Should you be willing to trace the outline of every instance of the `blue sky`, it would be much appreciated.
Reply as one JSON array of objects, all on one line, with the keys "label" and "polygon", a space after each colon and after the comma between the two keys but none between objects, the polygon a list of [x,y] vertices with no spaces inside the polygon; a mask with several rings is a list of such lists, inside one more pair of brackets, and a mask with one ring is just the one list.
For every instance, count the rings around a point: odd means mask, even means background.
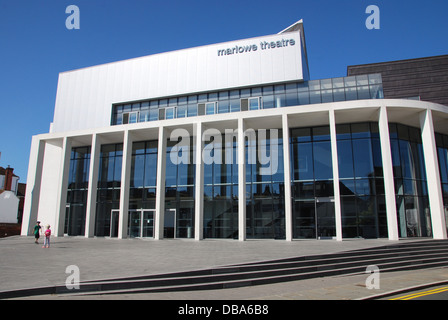
[{"label": "blue sky", "polygon": [[[311,78],[316,79],[344,76],[348,65],[448,54],[448,0],[417,1],[413,0],[305,0],[250,1],[242,0],[160,0],[0,0],[0,153],[0,167],[10,165],[20,177],[20,182],[26,182],[31,137],[36,134],[47,133],[53,118],[58,76],[60,72],[124,59],[180,49],[277,33],[300,19],[304,20]],[[367,5],[378,5],[380,11],[380,30],[368,30],[365,26]],[[68,30],[64,24],[68,16],[65,12],[68,5],[78,5],[80,12],[80,30]]]}]

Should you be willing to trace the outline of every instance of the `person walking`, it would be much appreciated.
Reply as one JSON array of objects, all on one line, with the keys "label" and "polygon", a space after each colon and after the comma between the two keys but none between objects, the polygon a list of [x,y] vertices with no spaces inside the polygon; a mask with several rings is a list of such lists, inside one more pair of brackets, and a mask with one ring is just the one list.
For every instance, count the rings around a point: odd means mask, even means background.
[{"label": "person walking", "polygon": [[42,232],[42,227],[40,225],[40,221],[37,221],[35,226],[34,228],[35,244],[38,244],[38,241],[40,237],[40,235]]},{"label": "person walking", "polygon": [[46,225],[46,229],[44,233],[45,237],[44,240],[44,244],[42,248],[50,248],[50,240],[51,232],[50,225]]}]

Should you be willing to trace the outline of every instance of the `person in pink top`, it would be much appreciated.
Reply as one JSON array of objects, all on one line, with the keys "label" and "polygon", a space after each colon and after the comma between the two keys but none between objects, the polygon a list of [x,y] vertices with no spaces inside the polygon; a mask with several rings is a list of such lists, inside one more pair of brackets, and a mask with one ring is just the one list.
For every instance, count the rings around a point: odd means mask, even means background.
[{"label": "person in pink top", "polygon": [[44,244],[42,248],[50,248],[50,240],[51,232],[50,225],[46,225],[46,229],[44,233]]}]

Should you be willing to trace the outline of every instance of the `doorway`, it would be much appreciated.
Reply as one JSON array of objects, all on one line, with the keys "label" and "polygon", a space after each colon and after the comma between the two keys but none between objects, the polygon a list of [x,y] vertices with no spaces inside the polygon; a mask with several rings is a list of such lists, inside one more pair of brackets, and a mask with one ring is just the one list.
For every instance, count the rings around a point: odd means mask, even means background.
[{"label": "doorway", "polygon": [[154,238],[154,214],[155,210],[139,209],[137,210],[129,210],[128,225],[128,234],[130,238]]},{"label": "doorway", "polygon": [[118,236],[119,218],[119,210],[111,210],[110,229],[110,237],[113,238],[117,238]]},{"label": "doorway", "polygon": [[164,221],[164,238],[175,238],[176,232],[176,222],[175,224],[176,218],[176,209],[167,209],[165,210]]}]

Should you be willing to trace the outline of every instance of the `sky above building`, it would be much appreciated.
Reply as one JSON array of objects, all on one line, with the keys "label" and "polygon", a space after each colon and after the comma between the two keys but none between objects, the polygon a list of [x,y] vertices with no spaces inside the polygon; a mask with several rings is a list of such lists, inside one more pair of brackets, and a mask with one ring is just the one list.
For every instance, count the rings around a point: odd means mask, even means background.
[{"label": "sky above building", "polygon": [[[448,54],[448,0],[419,1],[411,0],[305,0],[252,1],[240,0],[217,1],[213,0],[167,0],[161,1],[141,0],[0,0],[0,153],[0,166],[12,166],[22,182],[26,182],[31,136],[48,132],[53,116],[58,77],[60,72],[142,56],[193,47],[260,36],[275,34],[297,21],[303,18],[305,30],[311,79],[318,79],[345,76],[349,65],[362,64]],[[377,5],[380,15],[372,16],[373,12],[365,13],[368,5]],[[79,20],[71,10],[66,11],[71,4],[79,8]],[[379,29],[368,29],[365,21],[379,23]],[[79,29],[67,29],[67,19],[70,26],[79,21]]]}]

